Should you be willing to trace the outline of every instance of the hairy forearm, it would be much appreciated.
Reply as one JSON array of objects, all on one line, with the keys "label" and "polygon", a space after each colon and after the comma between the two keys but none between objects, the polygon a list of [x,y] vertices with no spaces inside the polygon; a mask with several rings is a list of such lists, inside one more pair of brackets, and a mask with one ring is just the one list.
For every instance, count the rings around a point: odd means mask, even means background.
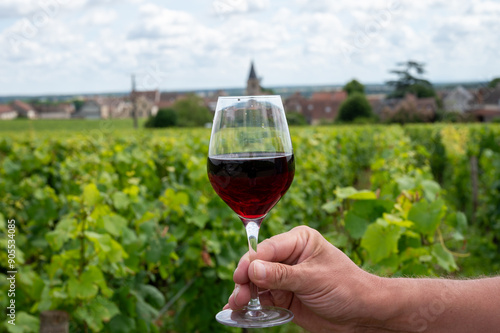
[{"label": "hairy forearm", "polygon": [[375,292],[368,296],[367,309],[373,309],[368,318],[362,325],[367,328],[372,327],[371,331],[390,332],[452,332],[456,333],[465,332],[491,332],[498,331],[500,327],[500,277],[471,280],[419,279],[395,278],[375,278]]}]

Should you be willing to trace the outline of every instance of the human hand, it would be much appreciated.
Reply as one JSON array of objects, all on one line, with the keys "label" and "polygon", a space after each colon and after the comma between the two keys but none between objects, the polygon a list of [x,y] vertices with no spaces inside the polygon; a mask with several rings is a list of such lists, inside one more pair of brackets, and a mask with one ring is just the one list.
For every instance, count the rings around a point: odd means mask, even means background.
[{"label": "human hand", "polygon": [[234,274],[235,290],[224,308],[239,309],[246,305],[250,299],[250,280],[261,289],[260,298],[262,304],[281,307],[289,309],[295,314],[294,322],[312,332],[330,331],[341,332],[351,332],[360,327],[366,327],[364,321],[367,317],[366,306],[370,293],[377,284],[378,278],[362,270],[343,253],[323,238],[319,232],[308,227],[298,227],[286,233],[275,236],[259,244],[256,260],[250,263],[248,253],[242,257]]}]

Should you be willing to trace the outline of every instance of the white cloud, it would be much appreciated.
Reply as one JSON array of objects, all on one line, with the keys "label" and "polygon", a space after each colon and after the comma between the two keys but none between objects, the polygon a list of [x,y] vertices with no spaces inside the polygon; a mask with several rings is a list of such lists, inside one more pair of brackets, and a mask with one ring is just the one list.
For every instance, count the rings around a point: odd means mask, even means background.
[{"label": "white cloud", "polygon": [[28,14],[34,11],[40,7],[32,1],[28,0],[3,0],[0,4],[0,17],[16,17]]},{"label": "white cloud", "polygon": [[270,5],[270,0],[212,0],[212,10],[214,14],[222,17],[227,15],[236,14],[246,13],[255,11],[259,11],[267,9]]},{"label": "white cloud", "polygon": [[79,22],[83,25],[108,25],[116,20],[118,15],[116,11],[111,9],[95,9],[81,18]]},{"label": "white cloud", "polygon": [[166,9],[153,4],[147,4],[140,7],[141,18],[133,27],[129,34],[130,39],[140,39],[142,38],[155,39],[167,37],[188,37],[194,28],[198,24],[193,16],[185,12]]},{"label": "white cloud", "polygon": [[[74,91],[108,91],[128,89],[130,73],[136,73],[139,80],[152,89],[155,84],[164,89],[244,87],[250,59],[255,59],[259,76],[264,77],[264,86],[330,83],[343,83],[355,76],[363,82],[382,82],[392,77],[388,72],[398,62],[413,59],[427,62],[428,76],[431,80],[464,79],[481,79],[495,72],[500,76],[500,41],[498,37],[500,5],[496,1],[482,0],[472,5],[463,2],[438,0],[411,2],[400,0],[346,1],[313,0],[277,1],[223,0],[228,7],[221,19],[215,15],[213,2],[178,3],[174,8],[158,0],[74,0],[44,0],[62,2],[59,7],[47,12],[42,10],[38,1],[18,0],[3,0],[0,5],[1,16],[8,17],[9,26],[0,31],[0,66],[0,89],[3,93],[31,91],[42,91],[47,88]],[[153,72],[158,80],[145,80]]]}]

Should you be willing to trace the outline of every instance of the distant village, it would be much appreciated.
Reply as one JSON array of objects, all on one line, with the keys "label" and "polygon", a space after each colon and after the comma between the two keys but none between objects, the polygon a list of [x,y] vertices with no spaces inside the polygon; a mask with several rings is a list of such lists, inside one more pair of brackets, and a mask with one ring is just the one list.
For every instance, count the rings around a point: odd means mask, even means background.
[{"label": "distant village", "polygon": [[[160,109],[173,107],[174,103],[186,97],[188,93],[151,91],[137,91],[133,89],[130,94],[123,96],[92,96],[78,99],[78,104],[72,101],[53,103],[28,103],[27,101],[15,100],[7,104],[0,104],[0,120],[11,120],[17,118],[40,119],[96,119],[131,118],[134,112],[140,118],[154,116]],[[419,98],[409,93],[402,98],[389,98],[384,94],[370,94],[366,96],[372,108],[373,112],[381,122],[389,121],[398,113],[405,112],[410,116],[424,122],[434,121],[438,112],[443,116],[448,114],[460,117],[469,121],[488,122],[500,117],[500,84],[493,88],[487,86],[471,89],[461,86],[438,91],[438,99],[443,103],[439,103],[435,97]],[[316,92],[307,97],[300,92],[296,92],[283,100],[286,113],[297,113],[303,115],[308,123],[312,125],[334,122],[338,115],[340,106],[347,98],[346,91],[340,89],[335,90]],[[272,90],[262,88],[260,79],[252,62],[247,81],[246,94],[251,96],[273,94]],[[219,90],[208,95],[200,96],[208,109],[214,112],[218,97],[228,95],[227,91]]]}]

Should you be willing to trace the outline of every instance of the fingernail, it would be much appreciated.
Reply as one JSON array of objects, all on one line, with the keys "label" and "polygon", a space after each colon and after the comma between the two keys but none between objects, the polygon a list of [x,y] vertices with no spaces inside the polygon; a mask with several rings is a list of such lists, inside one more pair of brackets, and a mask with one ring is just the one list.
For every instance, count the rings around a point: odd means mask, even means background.
[{"label": "fingernail", "polygon": [[261,262],[257,261],[255,262],[254,263],[254,275],[256,279],[260,280],[264,280],[266,277],[266,269],[264,265]]},{"label": "fingernail", "polygon": [[237,302],[237,297],[239,293],[240,289],[240,285],[236,284],[235,287],[234,291],[233,292],[233,300],[236,305],[239,306],[239,304]]}]

